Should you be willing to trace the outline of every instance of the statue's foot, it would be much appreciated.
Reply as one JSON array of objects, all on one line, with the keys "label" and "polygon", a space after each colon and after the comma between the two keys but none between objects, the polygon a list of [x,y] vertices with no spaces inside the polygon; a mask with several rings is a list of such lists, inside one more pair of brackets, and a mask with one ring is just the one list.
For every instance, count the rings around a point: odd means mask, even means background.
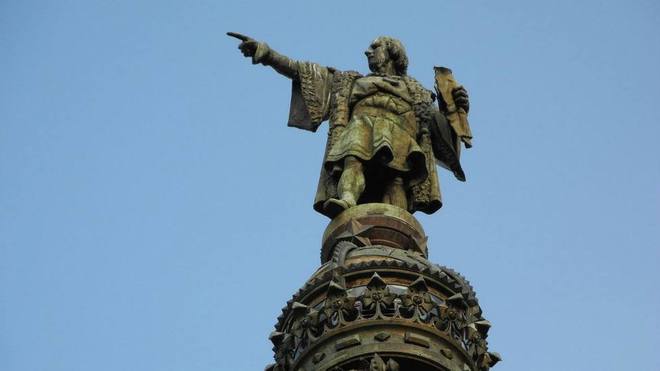
[{"label": "statue's foot", "polygon": [[331,198],[325,201],[323,206],[325,211],[325,214],[332,218],[336,217],[338,215],[342,212],[347,209],[351,206],[347,200]]}]

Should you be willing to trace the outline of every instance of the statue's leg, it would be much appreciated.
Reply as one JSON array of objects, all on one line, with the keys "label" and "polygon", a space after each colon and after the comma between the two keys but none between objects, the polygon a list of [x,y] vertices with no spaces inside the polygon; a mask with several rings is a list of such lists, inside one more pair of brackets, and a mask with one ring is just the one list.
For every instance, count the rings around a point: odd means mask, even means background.
[{"label": "statue's leg", "polygon": [[404,181],[402,177],[398,176],[393,179],[390,182],[386,187],[383,198],[383,203],[390,204],[401,208],[407,211],[407,198]]},{"label": "statue's leg", "polygon": [[324,204],[325,212],[332,217],[337,215],[342,211],[348,208],[355,206],[366,185],[364,170],[364,164],[357,158],[353,156],[349,156],[344,159],[344,167],[338,183],[338,193],[341,199],[328,199]]},{"label": "statue's leg", "polygon": [[338,184],[338,192],[342,200],[346,201],[350,207],[355,206],[366,185],[364,173],[364,165],[360,160],[353,156],[349,156],[344,159],[344,168]]}]

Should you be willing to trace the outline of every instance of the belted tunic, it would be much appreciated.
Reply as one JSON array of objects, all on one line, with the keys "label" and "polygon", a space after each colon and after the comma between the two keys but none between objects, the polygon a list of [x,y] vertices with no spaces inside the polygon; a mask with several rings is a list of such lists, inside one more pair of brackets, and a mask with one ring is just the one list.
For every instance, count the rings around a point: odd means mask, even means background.
[{"label": "belted tunic", "polygon": [[432,93],[415,80],[407,76],[382,76],[372,75],[364,76],[352,71],[340,71],[308,62],[295,62],[299,77],[293,80],[289,121],[288,125],[315,132],[323,121],[329,120],[328,139],[314,204],[314,210],[324,214],[323,203],[330,198],[338,198],[337,189],[338,181],[343,169],[343,160],[348,156],[357,157],[366,164],[368,169],[376,166],[403,178],[409,190],[408,212],[420,211],[431,214],[442,206],[436,164],[429,133],[422,126],[418,111],[420,106],[430,108],[433,102]]}]

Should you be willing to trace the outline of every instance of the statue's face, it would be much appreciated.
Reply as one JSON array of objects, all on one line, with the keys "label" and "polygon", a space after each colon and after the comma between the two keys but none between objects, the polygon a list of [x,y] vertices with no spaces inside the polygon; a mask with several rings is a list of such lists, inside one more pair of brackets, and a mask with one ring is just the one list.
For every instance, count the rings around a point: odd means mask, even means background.
[{"label": "statue's face", "polygon": [[386,43],[379,38],[374,40],[365,52],[368,60],[369,68],[373,73],[385,72],[385,68],[390,58],[387,49]]}]

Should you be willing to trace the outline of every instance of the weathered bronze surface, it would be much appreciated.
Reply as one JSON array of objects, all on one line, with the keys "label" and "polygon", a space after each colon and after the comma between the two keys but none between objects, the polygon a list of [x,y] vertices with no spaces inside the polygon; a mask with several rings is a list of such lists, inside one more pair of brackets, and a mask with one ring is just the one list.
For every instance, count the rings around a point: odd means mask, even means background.
[{"label": "weathered bronze surface", "polygon": [[472,147],[472,135],[467,119],[469,104],[466,90],[456,82],[450,69],[435,67],[435,94],[406,74],[408,61],[403,45],[396,38],[378,37],[365,52],[371,73],[364,76],[354,71],[341,71],[309,62],[295,61],[276,52],[266,44],[237,33],[227,33],[241,40],[239,48],[252,62],[270,66],[293,81],[289,125],[315,132],[323,121],[329,120],[328,139],[313,209],[332,219],[322,236],[321,266],[284,307],[270,338],[274,345],[275,363],[265,369],[272,371],[386,371],[415,370],[487,371],[501,359],[497,353],[489,352],[486,339],[491,324],[484,318],[473,289],[465,278],[451,269],[428,262],[427,235],[413,214],[416,210],[431,214],[442,206],[436,164],[451,170],[458,180],[466,180],[459,160],[461,145]]},{"label": "weathered bronze surface", "polygon": [[361,245],[344,240],[337,243],[329,260],[321,266],[285,306],[271,336],[274,346],[276,363],[267,370],[385,370],[378,359],[381,368],[373,368],[372,361],[377,355],[391,370],[487,370],[499,360],[499,355],[488,351],[487,338],[490,325],[484,318],[474,291],[467,280],[449,268],[432,264],[419,252],[380,245]]},{"label": "weathered bronze surface", "polygon": [[241,40],[239,47],[244,55],[252,58],[252,62],[266,65],[292,80],[292,93],[288,125],[315,132],[323,121],[329,120],[329,134],[314,205],[315,210],[332,218],[344,210],[358,204],[379,202],[394,205],[410,212],[420,211],[431,214],[442,206],[435,162],[453,172],[458,179],[466,180],[459,161],[461,140],[470,147],[472,135],[466,119],[469,103],[466,90],[456,82],[448,68],[436,68],[436,83],[438,106],[433,105],[436,95],[407,74],[408,59],[404,47],[398,40],[388,37],[380,37],[374,40],[365,52],[371,73],[365,76],[353,71],[341,71],[314,63],[293,60],[276,52],[266,44],[237,33],[227,33]]},{"label": "weathered bronze surface", "polygon": [[327,262],[331,257],[335,246],[341,241],[348,241],[359,246],[380,245],[418,252],[426,258],[428,256],[426,243],[427,239],[420,223],[410,214],[404,210],[392,205],[374,203],[358,205],[348,209],[337,216],[327,227],[323,236],[321,254],[322,263]]}]

